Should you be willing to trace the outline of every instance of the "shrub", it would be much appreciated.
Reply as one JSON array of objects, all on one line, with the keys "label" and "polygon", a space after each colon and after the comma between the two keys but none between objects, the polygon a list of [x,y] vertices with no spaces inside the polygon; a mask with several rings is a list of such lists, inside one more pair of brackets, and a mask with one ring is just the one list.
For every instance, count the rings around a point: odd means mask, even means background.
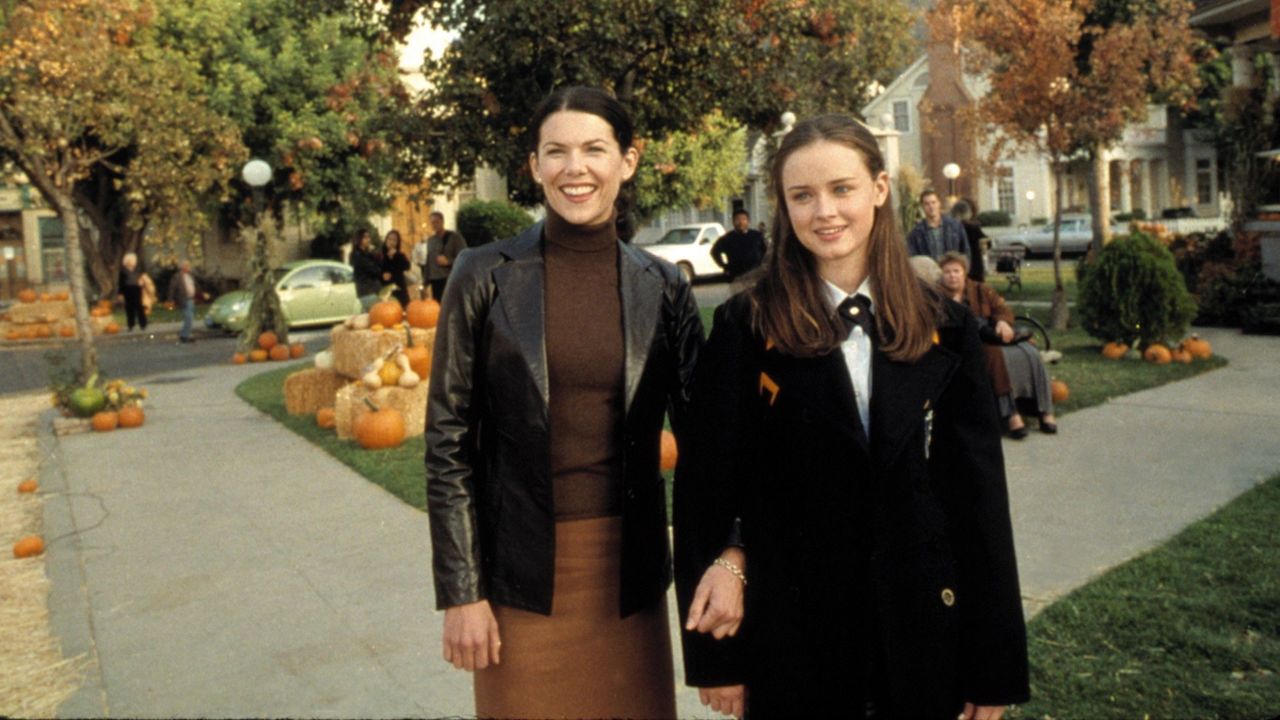
[{"label": "shrub", "polygon": [[457,221],[458,231],[466,241],[468,246],[475,247],[489,243],[496,239],[504,239],[515,235],[533,222],[532,218],[526,211],[507,202],[474,200],[466,203],[458,210]]},{"label": "shrub", "polygon": [[996,211],[985,211],[978,213],[977,220],[980,225],[986,227],[1006,227],[1012,225],[1012,219],[1008,212],[994,210]]},{"label": "shrub", "polygon": [[1116,214],[1114,217],[1115,222],[1120,223],[1124,223],[1136,220],[1146,220],[1147,218],[1145,210],[1141,208],[1136,208],[1129,212],[1124,212]]},{"label": "shrub", "polygon": [[1085,267],[1078,292],[1079,310],[1083,326],[1090,335],[1104,341],[1116,341],[1132,344],[1139,340],[1143,346],[1182,337],[1195,313],[1196,307],[1168,249],[1146,234],[1135,233],[1114,239]]}]

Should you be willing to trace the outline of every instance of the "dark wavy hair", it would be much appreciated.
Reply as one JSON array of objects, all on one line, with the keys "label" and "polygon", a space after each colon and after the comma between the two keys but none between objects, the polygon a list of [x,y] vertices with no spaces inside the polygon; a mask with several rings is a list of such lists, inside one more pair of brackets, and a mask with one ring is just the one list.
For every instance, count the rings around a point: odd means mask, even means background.
[{"label": "dark wavy hair", "polygon": [[[614,97],[602,89],[588,86],[567,86],[555,90],[538,105],[531,118],[526,135],[526,142],[530,152],[536,154],[542,126],[549,116],[559,111],[574,111],[596,115],[604,120],[611,126],[614,137],[623,153],[633,146],[634,134],[634,123],[628,110]],[[622,242],[630,242],[637,230],[632,212],[634,203],[630,181],[623,184],[614,203],[616,231]]]},{"label": "dark wavy hair", "polygon": [[[750,292],[753,324],[758,333],[774,342],[783,353],[799,357],[821,356],[836,349],[848,331],[828,301],[814,257],[798,239],[789,218],[782,179],[783,167],[795,152],[811,144],[825,141],[850,147],[862,157],[873,179],[886,169],[876,139],[865,126],[843,115],[824,115],[801,121],[783,138],[771,161],[770,182],[775,204],[771,244],[763,272]],[[868,247],[868,273],[875,297],[877,325],[882,349],[895,361],[913,362],[930,350],[942,302],[938,294],[925,288],[911,268],[904,243],[896,224],[891,191],[883,204],[876,209]]]}]

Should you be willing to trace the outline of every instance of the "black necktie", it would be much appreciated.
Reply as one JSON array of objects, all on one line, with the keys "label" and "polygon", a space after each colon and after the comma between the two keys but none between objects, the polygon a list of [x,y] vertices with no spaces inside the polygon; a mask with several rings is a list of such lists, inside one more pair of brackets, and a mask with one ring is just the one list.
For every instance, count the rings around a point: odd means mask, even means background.
[{"label": "black necktie", "polygon": [[874,320],[871,311],[871,301],[867,296],[860,294],[848,297],[838,306],[838,314],[843,321],[847,330],[851,333],[854,326],[861,327],[864,333],[874,344],[876,336]]}]

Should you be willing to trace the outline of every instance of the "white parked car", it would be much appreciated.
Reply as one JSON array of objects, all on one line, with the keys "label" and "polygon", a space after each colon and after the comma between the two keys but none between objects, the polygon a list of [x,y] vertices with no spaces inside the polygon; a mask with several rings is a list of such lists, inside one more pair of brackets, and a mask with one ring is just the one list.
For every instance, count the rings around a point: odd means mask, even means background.
[{"label": "white parked car", "polygon": [[727,231],[720,223],[696,223],[670,228],[657,242],[641,247],[653,254],[674,263],[684,276],[692,283],[695,279],[723,275],[724,272],[711,256],[711,248],[715,241]]},{"label": "white parked car", "polygon": [[[1051,221],[1042,226],[1020,230],[995,237],[993,232],[993,247],[999,248],[1023,247],[1028,255],[1051,255],[1053,251],[1053,223]],[[1060,233],[1061,250],[1064,255],[1081,254],[1087,252],[1092,239],[1091,217],[1086,215],[1064,215],[1061,220]],[[1123,228],[1117,226],[1112,228],[1112,234],[1123,232]]]}]

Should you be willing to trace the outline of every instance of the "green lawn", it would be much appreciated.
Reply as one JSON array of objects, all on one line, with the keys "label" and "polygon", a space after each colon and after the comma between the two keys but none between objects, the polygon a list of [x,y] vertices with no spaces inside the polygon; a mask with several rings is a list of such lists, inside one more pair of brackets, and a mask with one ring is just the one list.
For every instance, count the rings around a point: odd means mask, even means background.
[{"label": "green lawn", "polygon": [[1207,518],[1187,528],[1164,545],[1113,570],[1048,607],[1028,626],[1033,700],[1010,714],[1014,718],[1101,719],[1182,718],[1270,718],[1280,711],[1280,527],[1280,478],[1278,474]]},{"label": "green lawn", "polygon": [[[989,273],[986,278],[987,283],[1009,302],[1030,301],[1049,302],[1052,298],[1052,293],[1055,283],[1051,262],[1044,262],[1032,267],[1022,267],[1022,288],[1010,290],[1004,276],[998,273]],[[1064,287],[1069,303],[1074,303],[1076,299],[1077,284],[1076,279],[1076,260],[1063,260],[1061,265]]]}]

